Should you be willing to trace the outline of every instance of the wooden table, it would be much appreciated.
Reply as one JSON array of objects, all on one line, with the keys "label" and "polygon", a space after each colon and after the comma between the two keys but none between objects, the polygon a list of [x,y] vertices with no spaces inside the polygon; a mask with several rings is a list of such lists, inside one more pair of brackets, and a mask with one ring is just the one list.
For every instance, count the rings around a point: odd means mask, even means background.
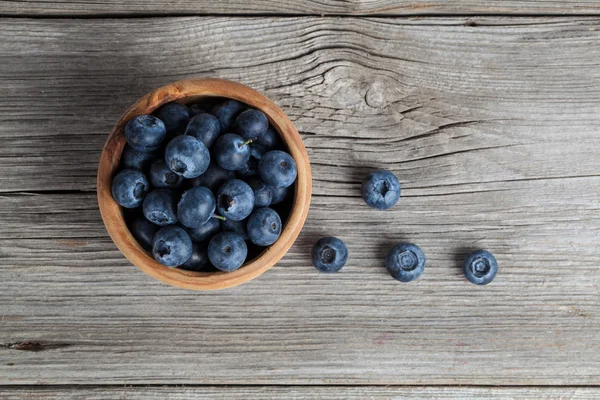
[{"label": "wooden table", "polygon": [[[154,1],[38,1],[0,1],[0,128],[0,386],[0,398],[66,398],[337,399],[440,398],[597,399],[600,395],[600,12],[597,1],[435,0],[420,5],[406,0]],[[216,293],[189,292],[159,283],[132,267],[110,240],[99,216],[95,193],[95,175],[101,148],[113,123],[132,102],[151,89],[174,80],[196,77],[220,77],[239,81],[267,94],[291,117],[306,143],[313,169],[314,196],[306,226],[296,244],[278,265],[249,284]],[[360,181],[371,168],[389,168],[402,180],[402,201],[389,212],[368,209],[359,196]],[[382,266],[385,252],[398,241],[412,241],[424,248],[428,261],[425,273],[418,282],[403,284],[392,280]],[[339,275],[318,274],[309,263],[310,246],[322,235],[337,235],[350,246],[350,262]],[[493,284],[480,288],[466,282],[459,267],[467,250],[486,247],[497,255],[501,270]]]}]

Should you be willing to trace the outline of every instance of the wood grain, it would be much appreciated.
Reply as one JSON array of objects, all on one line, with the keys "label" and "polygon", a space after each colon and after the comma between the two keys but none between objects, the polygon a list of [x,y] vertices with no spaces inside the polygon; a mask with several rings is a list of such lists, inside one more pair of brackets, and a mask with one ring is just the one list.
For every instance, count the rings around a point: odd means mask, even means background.
[{"label": "wood grain", "polygon": [[[600,255],[599,173],[600,75],[595,49],[600,35],[600,18],[475,18],[475,25],[463,19],[207,18],[108,20],[3,20],[0,35],[0,252],[0,384],[225,384],[600,385]],[[119,115],[142,94],[169,81],[194,76],[224,77],[251,85],[276,101],[300,129],[312,163],[315,194],[306,225],[295,245],[279,264],[251,283],[219,293],[194,293],[168,287],[135,270],[114,246],[103,228],[93,192],[98,157],[106,136]],[[391,168],[403,183],[403,200],[388,213],[367,209],[358,195],[361,178],[373,167]],[[422,280],[404,285],[390,279],[381,264],[387,249],[400,240],[416,241],[426,253],[428,263]],[[309,261],[310,246],[322,235],[337,235],[350,245],[350,261],[341,274],[317,274]],[[495,252],[501,267],[496,282],[482,289],[467,283],[458,268],[467,250],[479,246]]]},{"label": "wood grain", "polygon": [[471,14],[504,15],[530,15],[599,14],[600,10],[598,3],[592,0],[565,0],[561,1],[543,0],[507,0],[495,1],[457,0],[430,0],[426,2],[418,2],[407,0],[289,0],[278,1],[258,0],[243,1],[239,0],[225,1],[211,0],[170,1],[148,0],[109,1],[89,0],[84,2],[75,0],[47,1],[42,0],[14,0],[0,2],[0,14],[9,15],[66,16],[114,16],[121,15],[132,16],[137,15],[148,16],[216,14],[245,15],[259,14],[296,15],[370,15],[395,16]]},{"label": "wood grain", "polygon": [[75,399],[98,400],[113,398],[125,400],[148,399],[173,400],[200,399],[217,400],[252,400],[256,399],[289,400],[313,399],[330,400],[361,400],[365,399],[376,400],[411,400],[434,399],[443,400],[495,398],[501,398],[505,400],[596,400],[600,394],[600,388],[519,388],[515,387],[497,388],[479,388],[465,387],[461,388],[429,387],[320,387],[292,386],[259,387],[243,386],[241,387],[171,387],[67,388],[34,388],[22,389],[18,388],[0,389],[0,396],[6,400],[20,400],[24,398],[31,400]]}]

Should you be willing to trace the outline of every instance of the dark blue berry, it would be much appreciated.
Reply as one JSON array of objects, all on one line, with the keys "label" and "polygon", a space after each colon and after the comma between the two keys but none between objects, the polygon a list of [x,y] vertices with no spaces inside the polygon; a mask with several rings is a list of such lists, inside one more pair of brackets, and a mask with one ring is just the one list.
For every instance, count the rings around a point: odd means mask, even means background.
[{"label": "dark blue berry", "polygon": [[192,240],[196,242],[200,242],[208,240],[217,233],[218,233],[221,228],[220,220],[216,218],[211,218],[205,223],[196,228],[188,228],[186,229]]},{"label": "dark blue berry", "polygon": [[254,196],[253,191],[248,184],[243,181],[237,179],[233,179],[223,184],[217,191],[217,207],[219,214],[227,219],[238,220],[242,220],[249,216],[253,209],[254,205]]},{"label": "dark blue berry", "polygon": [[217,117],[220,123],[222,133],[229,131],[233,126],[234,122],[236,118],[244,109],[245,105],[235,100],[229,100],[217,105],[212,109],[212,114]]},{"label": "dark blue berry", "polygon": [[190,116],[195,116],[199,114],[205,113],[209,113],[211,108],[204,104],[200,103],[196,103],[188,106],[189,112],[190,112]]},{"label": "dark blue berry", "polygon": [[247,219],[236,221],[229,219],[225,219],[227,220],[221,221],[221,227],[223,231],[228,232],[234,232],[238,234],[245,240],[249,239],[246,226],[247,222]]},{"label": "dark blue berry", "polygon": [[202,186],[198,186],[184,192],[178,204],[177,212],[179,221],[185,226],[189,228],[197,228],[204,224],[213,217],[216,205],[214,194],[207,188]]},{"label": "dark blue berry", "polygon": [[186,106],[175,102],[171,102],[162,106],[154,113],[159,119],[163,121],[166,128],[167,133],[172,136],[174,135],[183,134],[190,119],[190,111]]},{"label": "dark blue berry", "polygon": [[123,168],[132,168],[137,169],[141,171],[147,171],[150,166],[154,160],[158,159],[158,151],[139,151],[127,144],[124,149],[121,158],[121,164]]},{"label": "dark blue berry", "polygon": [[385,267],[393,278],[402,282],[409,282],[415,280],[420,277],[424,270],[426,260],[424,254],[420,248],[414,244],[408,243],[400,243],[388,252],[385,262]]},{"label": "dark blue berry", "polygon": [[137,150],[146,152],[155,150],[159,148],[166,135],[166,129],[163,121],[155,117],[148,115],[140,115],[129,121],[125,127],[125,138],[130,146]]},{"label": "dark blue berry", "polygon": [[248,219],[247,228],[248,236],[252,243],[259,246],[268,246],[274,243],[279,237],[281,233],[282,227],[280,216],[273,209],[266,207],[255,209]]},{"label": "dark blue berry", "polygon": [[169,267],[176,267],[185,263],[192,255],[192,242],[189,236],[183,228],[173,225],[162,227],[154,236],[152,249],[152,253],[155,259],[162,264]]},{"label": "dark blue berry", "polygon": [[206,171],[210,163],[210,153],[204,144],[197,139],[191,136],[177,136],[168,143],[165,152],[165,160],[169,168],[174,172],[188,179],[198,177]]},{"label": "dark blue berry", "polygon": [[175,197],[172,191],[168,189],[160,188],[162,189],[157,189],[149,193],[144,200],[143,205],[143,214],[147,220],[157,225],[162,226],[173,224],[178,222],[176,210],[176,202]]},{"label": "dark blue berry", "polygon": [[150,188],[149,182],[145,176],[140,170],[134,169],[124,169],[117,174],[113,179],[112,184],[112,194],[115,201],[123,207],[128,208],[135,208],[141,205]]},{"label": "dark blue berry", "polygon": [[490,252],[483,250],[477,250],[470,254],[466,259],[463,265],[464,274],[471,283],[478,285],[485,285],[493,281],[498,271],[498,264],[496,259]]},{"label": "dark blue berry", "polygon": [[248,143],[240,136],[233,134],[226,134],[219,137],[216,141],[212,150],[216,163],[221,167],[228,170],[238,170],[244,167],[248,161],[250,156],[250,149]]},{"label": "dark blue berry", "polygon": [[264,154],[260,160],[258,170],[260,178],[268,185],[277,188],[287,187],[293,184],[297,175],[297,169],[296,164],[290,154],[279,150],[273,150]]},{"label": "dark blue berry", "polygon": [[257,179],[252,179],[247,182],[252,189],[254,194],[254,208],[267,207],[271,205],[272,197],[272,188],[261,181]]},{"label": "dark blue berry", "polygon": [[233,232],[223,232],[214,236],[211,240],[208,246],[208,256],[210,261],[213,266],[222,271],[230,272],[235,270],[242,266],[246,259],[248,250],[244,239],[239,235]]},{"label": "dark blue berry", "polygon": [[150,181],[154,188],[176,188],[180,187],[183,182],[183,178],[179,175],[171,171],[167,166],[164,160],[160,159],[157,160],[151,165],[149,175]]},{"label": "dark blue berry", "polygon": [[325,237],[318,240],[312,248],[311,256],[311,260],[316,269],[322,272],[330,273],[337,272],[346,264],[348,257],[348,250],[346,244],[340,239],[333,237]]},{"label": "dark blue berry", "polygon": [[248,160],[246,164],[240,169],[235,172],[237,176],[244,179],[256,176],[258,173],[258,165],[260,160],[265,152],[265,148],[259,145],[250,144],[249,147],[250,155]]},{"label": "dark blue berry", "polygon": [[272,196],[271,205],[275,205],[281,203],[287,199],[291,192],[291,187],[281,188],[272,188],[271,186],[271,192]]},{"label": "dark blue berry", "polygon": [[235,172],[230,170],[226,170],[214,163],[211,163],[208,168],[203,174],[198,177],[191,179],[190,182],[193,186],[204,186],[208,188],[214,192],[216,192],[221,185],[227,181],[235,178]]},{"label": "dark blue berry", "polygon": [[280,149],[283,147],[281,137],[273,127],[269,125],[269,127],[265,133],[257,139],[257,144],[264,146],[267,151]]},{"label": "dark blue berry", "polygon": [[192,243],[192,253],[189,259],[183,264],[179,268],[190,271],[204,271],[210,264],[208,257],[207,251],[207,247],[205,244],[197,243]]},{"label": "dark blue berry", "polygon": [[211,114],[205,113],[201,113],[192,118],[186,128],[185,135],[193,136],[204,143],[207,148],[211,148],[221,131],[220,124],[217,118]]},{"label": "dark blue berry", "polygon": [[381,210],[389,209],[396,204],[400,197],[401,190],[400,183],[394,174],[385,170],[378,170],[369,174],[363,181],[361,187],[362,196],[365,202],[372,207]]},{"label": "dark blue berry", "polygon": [[234,130],[242,137],[247,140],[256,140],[262,136],[267,131],[269,124],[267,117],[263,112],[255,109],[248,109],[239,114],[235,121]]},{"label": "dark blue berry", "polygon": [[138,243],[146,250],[150,251],[152,248],[153,238],[159,227],[156,225],[143,218],[137,218],[132,222],[130,226],[130,230],[132,234]]}]

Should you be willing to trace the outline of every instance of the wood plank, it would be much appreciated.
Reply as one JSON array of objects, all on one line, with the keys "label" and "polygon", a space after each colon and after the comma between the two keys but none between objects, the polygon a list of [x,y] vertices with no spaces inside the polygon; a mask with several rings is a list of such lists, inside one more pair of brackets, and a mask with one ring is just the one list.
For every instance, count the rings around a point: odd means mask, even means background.
[{"label": "wood plank", "polygon": [[469,399],[498,398],[509,400],[547,399],[552,400],[596,400],[600,395],[600,388],[584,388],[542,387],[536,388],[524,387],[484,388],[464,387],[460,388],[444,387],[328,387],[284,386],[262,387],[242,386],[240,387],[141,387],[55,388],[38,387],[25,389],[19,388],[0,388],[0,396],[6,400],[20,400],[24,398],[31,400],[75,399],[98,400],[110,398],[133,400],[139,399],[182,400],[189,399],[230,400],[277,399],[288,400],[312,399],[333,400],[343,399],[348,400],[368,398],[372,400],[399,399],[409,400],[430,399],[446,400],[455,399],[465,400]]},{"label": "wood plank", "polygon": [[47,1],[42,0],[14,0],[0,2],[0,13],[8,16],[25,15],[50,16],[101,16],[124,15],[128,16],[141,15],[145,16],[227,14],[232,15],[275,14],[280,15],[370,15],[393,16],[438,15],[463,15],[467,14],[490,15],[558,15],[571,14],[575,15],[596,14],[600,12],[597,2],[590,0],[566,0],[562,1],[542,0],[513,0],[491,1],[461,0],[430,0],[424,3],[407,0],[286,0],[281,1],[253,0],[248,1],[236,0],[227,1],[209,0],[169,1],[145,0],[111,1],[90,0],[83,2],[76,0]]}]

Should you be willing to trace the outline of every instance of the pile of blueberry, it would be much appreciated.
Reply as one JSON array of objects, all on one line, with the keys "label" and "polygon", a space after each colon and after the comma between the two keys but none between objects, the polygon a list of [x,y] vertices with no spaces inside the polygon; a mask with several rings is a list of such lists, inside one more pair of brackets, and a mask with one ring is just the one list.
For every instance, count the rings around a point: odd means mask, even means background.
[{"label": "pile of blueberry", "polygon": [[[408,282],[418,279],[424,271],[426,259],[424,253],[417,245],[410,243],[400,243],[390,250],[385,260],[385,267],[393,278],[402,282]],[[397,203],[400,197],[400,182],[393,173],[383,170],[371,172],[363,181],[361,187],[362,196],[367,205],[379,210],[389,209]],[[346,264],[348,257],[348,250],[346,244],[338,238],[332,237],[326,237],[321,239],[313,246],[311,258],[314,266],[321,272],[337,272]],[[474,284],[483,285],[490,283],[496,276],[498,269],[498,263],[492,254],[484,250],[477,250],[470,254],[466,259],[463,265],[463,271],[467,279]]]},{"label": "pile of blueberry", "polygon": [[130,231],[143,248],[151,252],[154,258],[165,266],[203,272],[215,268],[222,271],[234,271],[244,264],[247,258],[257,256],[263,248],[272,244],[278,239],[290,208],[289,200],[297,174],[296,162],[284,149],[281,139],[262,112],[234,100],[221,101],[216,104],[205,102],[187,106],[174,102],[164,105],[152,115],[140,115],[129,121],[125,128],[126,145],[122,155],[122,167],[112,181],[112,196],[120,205],[128,210],[126,214]]}]

